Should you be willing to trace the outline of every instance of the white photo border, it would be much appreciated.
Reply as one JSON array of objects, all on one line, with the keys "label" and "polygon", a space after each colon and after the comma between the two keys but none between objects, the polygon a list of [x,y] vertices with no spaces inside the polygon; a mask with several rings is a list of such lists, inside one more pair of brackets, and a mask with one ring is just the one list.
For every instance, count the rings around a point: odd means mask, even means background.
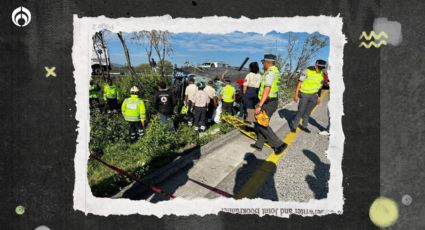
[{"label": "white photo border", "polygon": [[[302,214],[303,216],[322,215],[333,213],[342,214],[344,201],[342,184],[343,180],[342,164],[343,150],[345,137],[342,129],[343,103],[343,93],[345,88],[343,80],[343,52],[346,38],[342,31],[343,21],[341,16],[316,16],[274,17],[251,19],[246,17],[236,18],[217,16],[198,18],[173,18],[169,15],[150,17],[112,19],[104,16],[79,18],[78,15],[74,15],[73,20],[74,27],[72,57],[74,68],[74,77],[76,88],[76,118],[78,122],[78,133],[75,160],[75,182],[73,196],[74,203],[73,208],[82,212],[105,216],[112,215],[127,215],[134,214],[162,216],[171,214],[183,216],[196,215],[216,214],[227,209],[282,208],[320,210],[324,212],[310,214]],[[288,32],[301,32],[312,33],[316,32],[329,37],[330,49],[328,62],[332,68],[328,70],[332,89],[328,106],[330,117],[330,138],[327,153],[330,163],[329,191],[326,199],[317,200],[312,198],[309,202],[289,202],[265,200],[260,198],[235,200],[231,198],[219,198],[213,199],[199,198],[188,200],[181,198],[160,202],[154,204],[144,200],[139,200],[100,198],[93,196],[89,186],[87,174],[87,164],[89,157],[90,120],[89,101],[89,77],[91,73],[90,61],[92,45],[92,35],[102,29],[107,29],[113,32],[131,32],[145,30],[167,30],[174,33],[189,32],[211,34],[224,34],[236,31],[243,32],[256,32],[264,35],[272,31],[283,33]],[[285,213],[279,217],[289,217]]]}]

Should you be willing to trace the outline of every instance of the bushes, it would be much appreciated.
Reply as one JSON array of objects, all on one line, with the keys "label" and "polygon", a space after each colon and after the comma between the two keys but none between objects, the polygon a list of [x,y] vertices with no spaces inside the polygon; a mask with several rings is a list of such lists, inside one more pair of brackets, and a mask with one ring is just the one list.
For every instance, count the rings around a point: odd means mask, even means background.
[{"label": "bushes", "polygon": [[[154,116],[146,131],[145,135],[134,144],[130,144],[127,140],[127,125],[119,115],[110,116],[110,121],[102,125],[105,120],[108,120],[105,114],[94,114],[91,130],[90,152],[97,151],[102,153],[101,158],[105,161],[139,177],[142,177],[162,166],[170,162],[184,150],[192,148],[196,146],[203,145],[225,133],[233,129],[226,124],[214,124],[208,131],[201,135],[194,131],[193,127],[185,125],[180,126],[176,131],[169,131],[169,124],[163,124],[160,120],[158,116]],[[109,168],[94,160],[90,159],[88,163],[88,176],[89,182],[93,195],[100,197],[107,197],[115,194],[120,190],[131,182],[127,177],[118,174]]]},{"label": "bushes", "polygon": [[[146,131],[146,134],[135,143],[131,144],[126,141],[127,135],[127,130],[121,127],[122,123],[117,120],[124,120],[117,115],[110,117],[111,121],[101,126],[101,121],[105,121],[105,117],[100,114],[95,114],[92,122],[90,148],[91,153],[102,152],[102,159],[109,163],[125,170],[139,177],[146,175],[149,172],[169,162],[177,156],[177,151],[188,145],[196,145],[198,141],[198,134],[191,128],[187,126],[182,126],[175,132],[169,131],[169,126],[161,122],[158,116],[154,116]],[[102,165],[94,160],[89,160],[88,171],[89,184],[95,196],[110,196],[116,193],[123,187],[130,183],[129,179],[117,174],[116,172]],[[120,132],[113,135],[111,134],[114,132]],[[126,128],[128,128],[127,124],[124,122]]]},{"label": "bushes", "polygon": [[[142,177],[173,160],[180,153],[196,146],[202,145],[231,130],[229,126],[225,124],[216,124],[200,137],[193,128],[186,125],[182,125],[175,131],[169,131],[169,124],[163,124],[157,116],[153,116],[149,122],[144,136],[133,144],[130,144],[128,136],[128,124],[123,118],[121,113],[115,114],[106,114],[96,109],[91,111],[90,130],[90,137],[89,150],[91,154],[96,154],[105,161],[139,177]],[[88,179],[93,195],[103,197],[111,196],[130,183],[132,182],[124,176],[118,174],[111,169],[94,160],[90,159],[88,163]],[[149,102],[151,96],[156,92],[158,83],[162,80],[158,73],[149,73],[142,76],[131,77],[130,75],[117,78],[116,83],[119,88],[120,98],[123,99],[129,96],[129,90],[133,84],[140,88],[140,97],[144,100],[149,114],[150,109]],[[101,84],[101,79],[94,79],[100,86]]]},{"label": "bushes", "polygon": [[138,76],[124,75],[126,76],[121,77],[120,81],[117,81],[117,84],[121,98],[125,98],[129,96],[129,90],[133,85],[137,86],[140,90],[139,96],[144,99],[149,101],[154,93],[158,90],[158,86],[159,82],[163,80],[167,83],[169,83],[172,81],[168,77],[162,78],[159,73],[153,72],[149,72],[149,73]]},{"label": "bushes", "polygon": [[93,110],[91,115],[90,126],[91,127],[90,134],[90,140],[89,149],[91,153],[98,154],[102,154],[103,147],[109,144],[118,142],[119,141],[123,141],[126,139],[128,131],[128,124],[122,119],[121,114],[107,115],[101,113],[100,110]]}]

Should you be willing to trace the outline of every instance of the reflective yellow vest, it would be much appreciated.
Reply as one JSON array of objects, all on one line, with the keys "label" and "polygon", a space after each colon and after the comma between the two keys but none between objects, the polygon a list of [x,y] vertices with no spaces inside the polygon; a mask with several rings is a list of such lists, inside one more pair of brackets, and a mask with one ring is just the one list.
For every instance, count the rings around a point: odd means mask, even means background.
[{"label": "reflective yellow vest", "polygon": [[110,84],[105,84],[104,87],[104,99],[108,98],[109,99],[114,99],[118,98],[118,89],[116,85],[115,84],[109,85]]},{"label": "reflective yellow vest", "polygon": [[306,77],[302,83],[301,84],[300,92],[304,93],[305,94],[314,94],[318,92],[321,88],[324,80],[324,75],[322,71],[318,72],[313,68],[309,67],[306,71]]},{"label": "reflective yellow vest", "polygon": [[98,93],[99,95],[99,90],[98,85],[94,84],[95,85],[90,85],[89,88],[89,98],[94,99],[98,98],[99,97]]},{"label": "reflective yellow vest", "polygon": [[229,103],[234,102],[234,98],[233,97],[235,93],[235,89],[232,85],[228,84],[222,89],[221,93],[223,102]]},{"label": "reflective yellow vest", "polygon": [[274,77],[270,92],[268,96],[268,98],[277,98],[278,96],[279,87],[280,77],[280,73],[277,67],[275,66],[271,66],[264,74],[262,78],[262,81],[259,88],[258,97],[261,100],[263,93],[265,85],[265,79],[269,71],[273,72],[274,73]]},{"label": "reflective yellow vest", "polygon": [[146,119],[146,111],[145,106],[143,100],[139,99],[137,95],[129,95],[131,96],[123,101],[121,109],[125,120],[128,121],[145,121]]}]

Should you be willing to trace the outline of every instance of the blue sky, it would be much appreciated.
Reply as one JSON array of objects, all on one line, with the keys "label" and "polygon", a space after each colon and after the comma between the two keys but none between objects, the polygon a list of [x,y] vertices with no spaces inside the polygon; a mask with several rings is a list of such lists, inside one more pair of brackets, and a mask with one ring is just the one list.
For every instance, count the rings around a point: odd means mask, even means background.
[{"label": "blue sky", "polygon": [[[174,54],[166,59],[180,66],[187,60],[192,64],[199,64],[209,61],[222,61],[233,66],[239,66],[246,57],[250,58],[249,62],[254,61],[260,61],[265,53],[273,52],[273,54],[280,53],[284,56],[286,55],[286,47],[288,40],[288,33],[269,32],[268,34],[264,35],[256,33],[244,33],[238,31],[226,34],[213,34],[191,33],[174,33],[171,37],[171,43],[174,50]],[[110,55],[111,63],[120,64],[125,64],[125,56],[120,42],[116,34],[105,34]],[[137,44],[129,39],[125,39],[128,47],[131,59],[132,65],[136,66],[143,63],[147,63],[146,53],[143,46]],[[297,37],[298,41],[295,48],[300,50],[304,41],[308,34],[306,33],[292,33],[292,35]],[[329,52],[329,45],[319,51],[314,59],[319,59],[328,60]],[[127,38],[129,35],[124,33],[122,37]],[[157,61],[158,59],[155,54],[153,56]]]}]

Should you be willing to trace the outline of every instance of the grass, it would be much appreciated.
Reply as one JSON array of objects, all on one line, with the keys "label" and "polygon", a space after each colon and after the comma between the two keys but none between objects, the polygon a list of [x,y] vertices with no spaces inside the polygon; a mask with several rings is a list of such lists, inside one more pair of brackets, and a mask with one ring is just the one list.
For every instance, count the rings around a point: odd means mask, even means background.
[{"label": "grass", "polygon": [[[199,135],[195,132],[193,128],[183,124],[179,129],[174,132],[168,130],[168,125],[162,124],[155,115],[144,137],[140,139],[134,144],[130,144],[122,139],[115,142],[109,142],[105,139],[105,143],[102,147],[101,158],[108,163],[116,166],[140,178],[145,176],[170,162],[185,151],[204,145],[223,134],[232,130],[232,128],[226,124],[216,124],[210,127],[206,132]],[[109,197],[115,194],[124,187],[131,183],[131,180],[117,173],[113,170],[90,158],[88,165],[88,176],[89,182],[93,195],[100,197]],[[91,145],[92,149],[97,149],[97,148]]]}]

